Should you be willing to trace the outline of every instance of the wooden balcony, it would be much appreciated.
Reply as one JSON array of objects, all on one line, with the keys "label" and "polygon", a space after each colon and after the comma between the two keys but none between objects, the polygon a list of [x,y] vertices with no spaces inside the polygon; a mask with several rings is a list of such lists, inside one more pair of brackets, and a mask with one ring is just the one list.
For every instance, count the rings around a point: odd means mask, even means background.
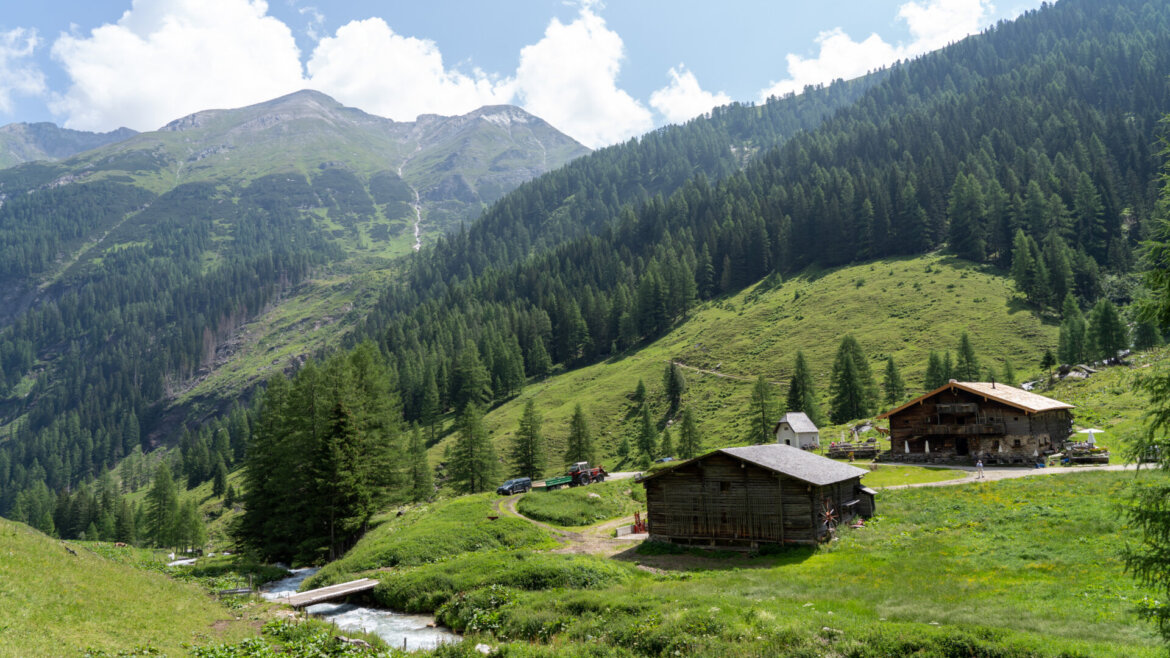
[{"label": "wooden balcony", "polygon": [[957,424],[943,424],[919,423],[910,426],[910,431],[913,435],[928,436],[946,435],[951,436],[992,435],[1002,435],[1006,433],[1005,424],[1000,422],[979,422],[981,423]]}]

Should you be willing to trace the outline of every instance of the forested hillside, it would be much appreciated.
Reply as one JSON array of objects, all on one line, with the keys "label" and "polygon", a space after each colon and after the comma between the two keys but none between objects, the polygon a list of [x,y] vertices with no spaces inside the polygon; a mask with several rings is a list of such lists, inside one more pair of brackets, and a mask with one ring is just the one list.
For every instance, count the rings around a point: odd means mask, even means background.
[{"label": "forested hillside", "polygon": [[[10,196],[0,208],[0,249],[6,269],[0,282],[8,326],[0,330],[0,513],[11,513],[23,490],[20,518],[35,522],[53,502],[50,494],[89,480],[141,446],[145,451],[180,438],[210,411],[222,410],[251,385],[334,345],[348,325],[340,315],[364,316],[362,299],[409,264],[378,259],[377,255],[410,249],[404,223],[392,219],[418,198],[425,223],[445,206],[428,205],[426,188],[410,175],[412,170],[471,174],[462,161],[484,164],[482,141],[468,127],[510,121],[534,124],[513,108],[485,108],[444,126],[436,117],[422,117],[415,128],[430,130],[441,144],[467,144],[455,152],[398,153],[402,174],[371,164],[369,147],[389,144],[358,129],[383,122],[305,92],[245,110],[198,113],[128,142],[59,165],[33,164],[0,172],[0,188]],[[538,229],[515,228],[531,238],[555,244],[599,225],[625,204],[672,191],[696,173],[718,177],[736,170],[754,154],[816,124],[871,86],[878,77],[814,90],[761,106],[732,106],[681,127],[669,128],[581,159],[543,180],[562,222],[555,233],[540,214],[527,217]],[[183,474],[191,484],[212,478],[219,459],[231,467],[243,450],[212,448],[214,432],[201,431],[183,440]],[[610,186],[590,217],[568,197],[585,185],[598,189]],[[470,235],[490,236],[489,223],[511,221],[506,200],[494,206],[487,224],[475,224]],[[314,128],[319,114],[350,129],[331,136]],[[517,156],[514,148],[489,163],[497,171]],[[192,401],[202,403],[199,417],[189,418]],[[593,184],[594,171],[610,172],[607,180]],[[363,157],[339,161],[361,145]],[[240,432],[231,433],[234,446],[242,449]],[[524,254],[533,245],[511,242]]]},{"label": "forested hillside", "polygon": [[[387,293],[365,329],[395,360],[407,420],[431,423],[441,409],[506,399],[529,377],[542,377],[554,368],[586,365],[660,335],[687,314],[693,303],[740,289],[766,275],[894,255],[923,253],[945,246],[966,259],[1011,267],[1036,309],[1060,309],[1067,295],[1086,308],[1105,293],[1124,305],[1133,293],[1129,277],[1156,195],[1157,159],[1151,150],[1170,99],[1170,8],[1161,3],[1065,1],[890,70],[855,103],[720,180],[700,173],[675,192],[621,204],[616,185],[601,186],[594,197],[586,184],[556,186],[574,170],[573,166],[527,184],[499,203],[471,230],[445,239],[415,260],[406,279]],[[593,232],[541,251],[543,236],[562,236],[593,227]],[[621,181],[617,168],[587,179]]]}]

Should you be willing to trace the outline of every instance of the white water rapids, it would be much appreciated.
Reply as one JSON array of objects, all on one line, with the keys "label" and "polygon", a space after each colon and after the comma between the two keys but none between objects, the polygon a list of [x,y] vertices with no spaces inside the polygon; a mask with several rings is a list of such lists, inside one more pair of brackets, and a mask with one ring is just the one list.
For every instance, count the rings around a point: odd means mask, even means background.
[{"label": "white water rapids", "polygon": [[[445,628],[430,626],[435,622],[432,616],[399,613],[383,609],[336,603],[323,603],[307,607],[308,613],[335,624],[342,630],[353,630],[376,634],[394,648],[405,648],[409,651],[433,648],[443,643],[458,641],[459,636]],[[277,601],[295,594],[305,579],[317,572],[316,568],[293,569],[290,577],[267,584],[261,588],[260,593],[267,600]]]}]

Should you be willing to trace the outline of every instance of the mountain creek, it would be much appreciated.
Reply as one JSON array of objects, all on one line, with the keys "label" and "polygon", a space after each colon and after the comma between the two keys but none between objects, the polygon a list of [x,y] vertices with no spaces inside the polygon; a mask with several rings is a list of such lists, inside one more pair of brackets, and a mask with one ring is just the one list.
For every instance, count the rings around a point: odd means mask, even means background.
[{"label": "mountain creek", "polygon": [[[375,634],[387,642],[389,646],[409,651],[432,649],[443,643],[458,641],[459,636],[445,627],[436,626],[433,616],[400,613],[385,609],[342,603],[322,603],[306,607],[309,614],[332,623],[340,630],[357,631]],[[292,569],[289,577],[266,584],[260,591],[262,597],[271,601],[279,601],[296,594],[303,581],[317,572],[317,568]]]}]

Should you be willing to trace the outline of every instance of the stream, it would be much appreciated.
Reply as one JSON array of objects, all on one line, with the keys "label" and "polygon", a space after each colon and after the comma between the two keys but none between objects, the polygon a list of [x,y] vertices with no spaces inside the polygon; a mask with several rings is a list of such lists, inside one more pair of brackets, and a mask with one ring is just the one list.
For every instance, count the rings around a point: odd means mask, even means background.
[{"label": "stream", "polygon": [[[307,613],[335,624],[342,630],[353,630],[376,634],[394,648],[405,648],[409,651],[433,648],[442,643],[458,641],[459,636],[444,627],[431,627],[435,620],[431,616],[399,613],[388,610],[341,603],[322,603],[307,607]],[[292,569],[292,575],[284,579],[266,584],[260,590],[261,596],[268,600],[277,601],[295,594],[305,579],[317,572],[317,568]]]}]

